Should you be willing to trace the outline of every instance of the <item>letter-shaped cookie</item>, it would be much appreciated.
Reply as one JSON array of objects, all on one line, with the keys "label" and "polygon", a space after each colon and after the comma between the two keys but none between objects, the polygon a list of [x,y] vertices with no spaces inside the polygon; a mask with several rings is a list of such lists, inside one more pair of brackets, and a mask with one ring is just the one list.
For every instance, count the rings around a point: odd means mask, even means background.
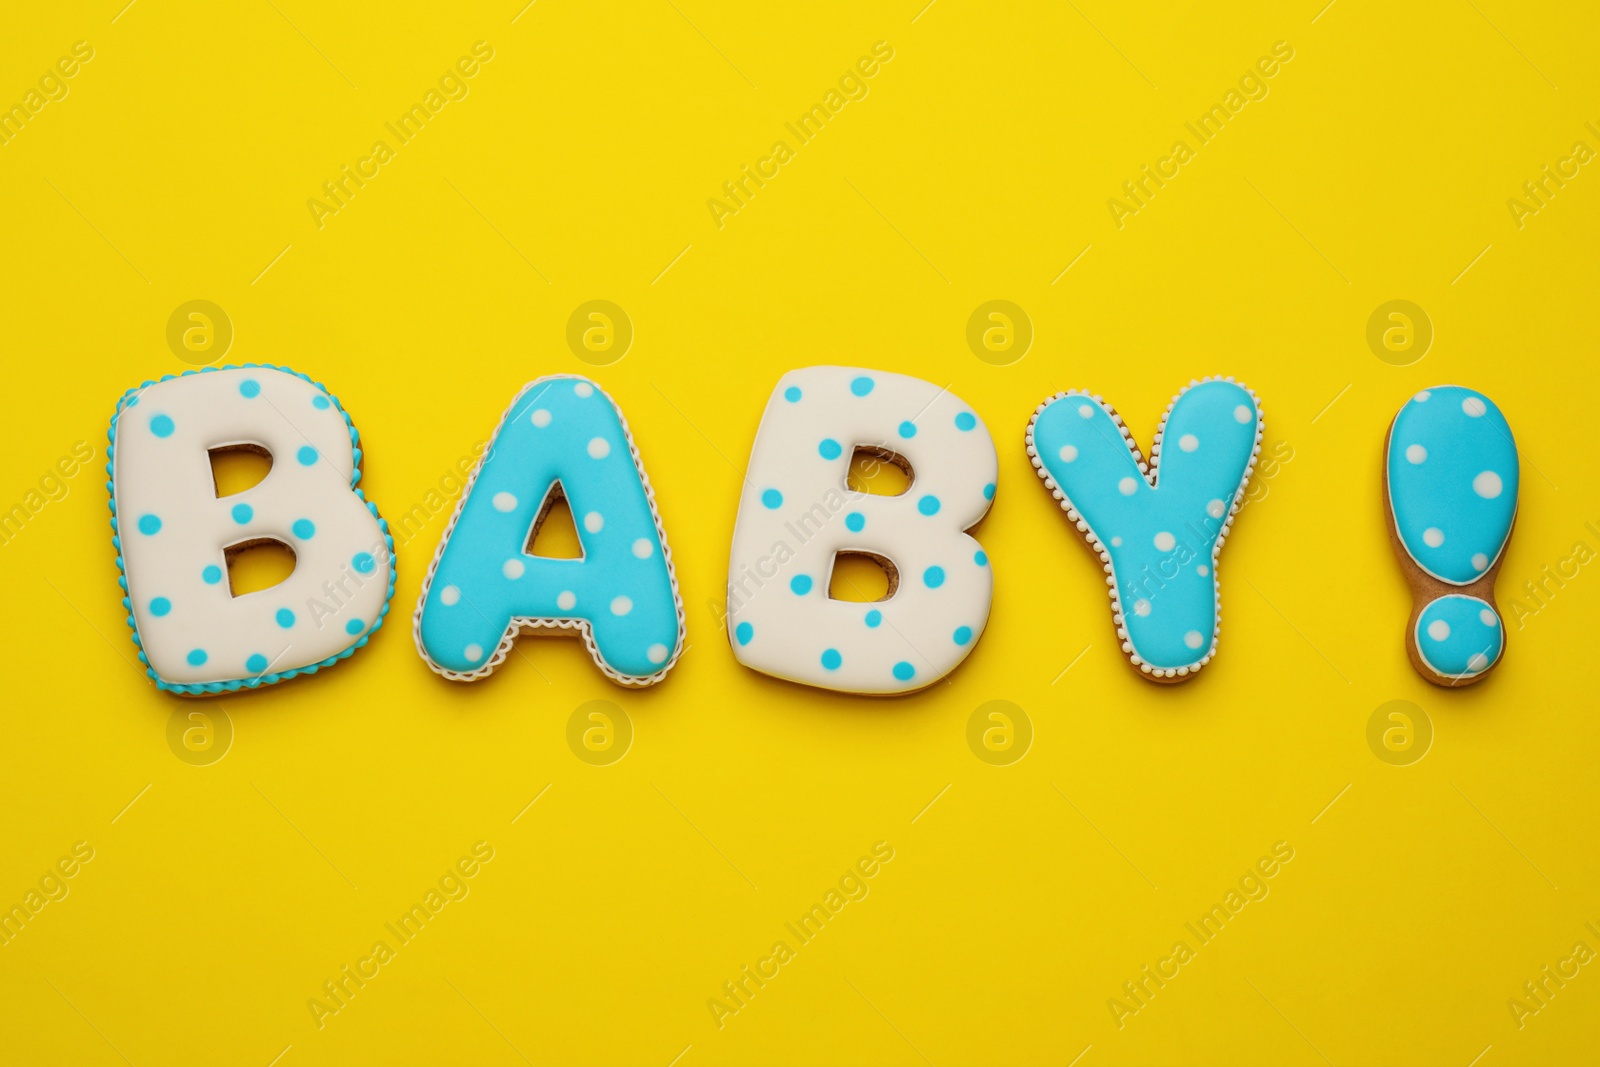
[{"label": "letter-shaped cookie", "polygon": [[[365,644],[386,615],[394,581],[393,542],[384,523],[356,485],[361,476],[358,434],[335,398],[303,375],[271,366],[250,365],[185,373],[131,390],[120,400],[109,430],[108,486],[129,622],[149,673],[161,689],[192,696],[268,685],[331,666]],[[286,545],[296,557],[292,575],[271,588],[233,596],[228,579],[229,554],[239,549],[271,541]],[[269,454],[273,465],[263,480],[242,492],[218,498],[209,452],[239,448]]]},{"label": "letter-shaped cookie", "polygon": [[1171,403],[1155,438],[1148,468],[1122,419],[1098,397],[1076,392],[1056,394],[1037,409],[1027,433],[1027,450],[1039,475],[1102,561],[1108,578],[1114,625],[1124,653],[1146,678],[1167,684],[1189,678],[1214,656],[1221,621],[1217,560],[1252,471],[1263,431],[1259,405],[1253,392],[1229,379],[1208,378],[1185,388]]},{"label": "letter-shaped cookie", "polygon": [[1493,588],[1516,517],[1520,473],[1518,452],[1507,421],[1494,403],[1479,392],[1457,386],[1438,386],[1419,392],[1399,410],[1386,439],[1385,496],[1391,540],[1413,594],[1414,606],[1406,631],[1407,651],[1421,677],[1440,686],[1461,686],[1478,681],[1501,660],[1505,642],[1504,628],[1493,600]]},{"label": "letter-shaped cookie", "polygon": [[[682,651],[684,626],[682,605],[654,496],[625,421],[612,399],[590,379],[562,375],[538,379],[522,389],[504,414],[486,453],[475,467],[424,582],[413,623],[418,650],[433,671],[458,682],[486,677],[506,659],[518,634],[524,630],[573,629],[581,631],[590,655],[609,679],[623,686],[648,686],[663,679]],[[583,553],[579,560],[536,557],[528,549],[551,506],[564,495],[571,508]]]},{"label": "letter-shaped cookie", "polygon": [[[947,390],[914,377],[857,368],[819,366],[792,371],[780,380],[766,408],[751,454],[734,533],[729,576],[727,626],[736,659],[751,669],[804,684],[851,693],[896,694],[922,689],[949,673],[966,657],[986,627],[994,584],[987,555],[967,531],[984,516],[996,491],[997,457],[988,429],[969,406]],[[859,603],[829,598],[834,561],[840,552],[875,556],[891,575],[889,594],[877,603]],[[858,447],[910,466],[913,483],[899,496],[853,492],[846,483],[852,458]]]}]

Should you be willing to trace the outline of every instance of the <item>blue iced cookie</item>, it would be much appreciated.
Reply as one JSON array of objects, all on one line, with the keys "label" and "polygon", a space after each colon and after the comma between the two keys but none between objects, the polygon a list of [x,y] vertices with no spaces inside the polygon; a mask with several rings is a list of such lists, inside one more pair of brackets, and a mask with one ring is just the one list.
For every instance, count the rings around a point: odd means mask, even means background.
[{"label": "blue iced cookie", "polygon": [[[417,647],[430,667],[450,680],[472,681],[490,674],[507,656],[517,635],[523,630],[568,629],[580,631],[595,662],[611,681],[631,687],[659,682],[676,662],[685,640],[683,609],[654,497],[621,411],[596,383],[577,376],[554,376],[533,381],[521,391],[505,413],[456,510],[421,591],[414,628]],[[582,550],[581,559],[554,559],[531,554],[534,537],[554,501],[563,497],[569,504]]]},{"label": "blue iced cookie", "polygon": [[1386,447],[1386,500],[1393,542],[1416,601],[1407,632],[1408,653],[1420,675],[1437,685],[1458,686],[1479,680],[1502,659],[1505,642],[1504,626],[1493,602],[1493,581],[1509,541],[1517,510],[1520,469],[1518,454],[1508,421],[1493,402],[1477,391],[1457,386],[1438,386],[1417,393],[1401,408],[1391,427]]},{"label": "blue iced cookie", "polygon": [[1108,576],[1114,624],[1124,653],[1146,678],[1160,682],[1183,681],[1210,661],[1216,650],[1220,619],[1217,559],[1256,460],[1262,429],[1261,412],[1254,393],[1228,378],[1192,383],[1172,401],[1147,466],[1123,421],[1099,397],[1077,392],[1059,393],[1039,407],[1028,430],[1028,451],[1038,473],[1100,557]]}]

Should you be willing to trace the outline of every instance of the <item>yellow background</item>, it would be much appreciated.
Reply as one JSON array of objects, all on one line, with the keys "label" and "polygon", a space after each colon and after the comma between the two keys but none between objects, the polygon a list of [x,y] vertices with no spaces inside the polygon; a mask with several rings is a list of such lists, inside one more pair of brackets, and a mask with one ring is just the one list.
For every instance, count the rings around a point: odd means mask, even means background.
[{"label": "yellow background", "polygon": [[[1593,654],[1600,580],[1585,568],[1514,633],[1503,668],[1469,692],[1431,689],[1411,671],[1401,641],[1410,601],[1386,540],[1379,491],[1382,434],[1408,394],[1445,381],[1481,387],[1507,412],[1524,455],[1520,521],[1500,581],[1501,601],[1598,534],[1593,318],[1600,179],[1591,163],[1519,230],[1505,202],[1600,123],[1593,5],[1508,3],[1159,5],[840,2],[797,7],[676,0],[335,5],[106,0],[15,9],[0,40],[0,102],[18,101],[76,40],[96,55],[0,154],[6,237],[0,280],[10,401],[0,432],[0,505],[10,509],[81,439],[97,459],[0,550],[6,673],[0,900],[9,909],[80,839],[96,855],[0,954],[0,1060],[76,1064],[616,1063],[972,1063],[1551,1064],[1589,1061],[1600,1036],[1600,967],[1590,963],[1519,1030],[1506,1003],[1600,924]],[[353,660],[317,677],[194,706],[156,691],[131,665],[99,467],[112,403],[129,386],[185,368],[164,339],[172,309],[197,297],[223,306],[237,333],[226,361],[279,361],[329,384],[363,431],[367,491],[391,519],[421,501],[533,376],[589,370],[623,405],[658,493],[688,614],[690,648],[667,683],[641,694],[610,687],[574,641],[531,639],[492,681],[463,688],[431,676],[411,645],[408,619],[445,516],[403,548],[391,623]],[[756,676],[733,662],[716,616],[743,467],[765,397],[781,371],[810,363],[858,363],[946,383],[985,417],[1001,451],[999,497],[977,534],[993,558],[998,588],[989,632],[947,685],[888,702],[833,696]],[[1135,677],[1114,645],[1100,571],[1028,467],[1021,436],[1034,405],[1058,388],[1091,387],[1119,406],[1145,445],[1175,390],[1201,374],[1234,374],[1262,396],[1268,445],[1293,449],[1228,538],[1220,657],[1189,685],[1158,689]],[[870,888],[720,1030],[706,1005],[879,840],[896,850]],[[1296,51],[1256,100],[1119,231],[1105,204],[1282,39]],[[471,887],[319,1030],[307,1005],[480,839],[496,850]],[[1107,1005],[1280,840],[1296,851],[1270,887],[1120,1030]],[[306,205],[480,39],[495,58],[321,230]],[[705,205],[882,39],[895,58],[721,230]],[[637,336],[621,362],[591,371],[565,344],[568,314],[594,297],[625,307]],[[997,368],[967,348],[967,316],[994,297],[1023,306],[1037,334],[1025,359]],[[1368,315],[1397,297],[1425,308],[1437,337],[1420,363],[1391,367],[1367,348]],[[620,763],[590,767],[567,747],[568,716],[595,698],[623,707],[636,736]],[[1024,708],[1036,736],[1020,763],[992,767],[967,748],[968,716],[996,698]],[[1420,763],[1392,767],[1367,747],[1368,717],[1395,698],[1421,706],[1436,735]],[[174,709],[225,714],[235,736],[225,759],[196,768],[168,748]]]}]

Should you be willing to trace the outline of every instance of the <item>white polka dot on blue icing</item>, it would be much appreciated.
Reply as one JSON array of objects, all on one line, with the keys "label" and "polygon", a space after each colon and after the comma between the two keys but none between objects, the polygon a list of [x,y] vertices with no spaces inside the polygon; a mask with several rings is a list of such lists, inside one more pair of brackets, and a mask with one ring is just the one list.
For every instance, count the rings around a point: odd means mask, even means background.
[{"label": "white polka dot on blue icing", "polygon": [[793,592],[798,595],[805,595],[809,593],[813,587],[813,579],[808,575],[798,575],[791,579],[790,587]]},{"label": "white polka dot on blue icing", "polygon": [[242,396],[248,399],[252,399],[259,396],[261,392],[261,385],[256,379],[248,378],[240,382],[239,387],[239,391]]},{"label": "white polka dot on blue icing", "polygon": [[304,445],[299,448],[296,455],[298,462],[303,466],[310,466],[316,463],[318,457],[318,453],[316,449],[309,445]]},{"label": "white polka dot on blue icing", "polygon": [[290,608],[279,608],[275,615],[275,620],[280,627],[287,629],[292,627],[295,622],[295,614]]},{"label": "white polka dot on blue icing", "polygon": [[942,567],[936,565],[928,567],[924,572],[923,577],[925,585],[931,589],[939,588],[944,584],[946,577],[945,572]]},{"label": "white polka dot on blue icing", "polygon": [[942,504],[936,495],[928,494],[922,497],[918,502],[917,506],[920,513],[925,516],[932,516],[938,513]]},{"label": "white polka dot on blue icing", "polygon": [[770,510],[775,510],[781,506],[783,502],[783,494],[778,490],[774,488],[770,488],[763,491],[761,498],[763,505]]},{"label": "white polka dot on blue icing", "polygon": [[207,584],[217,584],[222,578],[222,569],[215,565],[207,565],[202,571],[202,580]]},{"label": "white polka dot on blue icing", "polygon": [[152,615],[159,617],[165,616],[170,612],[172,607],[171,602],[168,598],[159,596],[152,599],[149,604],[149,609]]},{"label": "white polka dot on blue icing", "polygon": [[865,517],[861,512],[851,512],[846,515],[845,522],[847,528],[852,532],[860,532],[864,527],[866,522]]},{"label": "white polka dot on blue icing", "polygon": [[965,432],[973,430],[977,424],[976,417],[970,412],[963,411],[957,414],[955,418],[955,424],[958,430]]},{"label": "white polka dot on blue icing", "polygon": [[152,433],[159,438],[167,438],[174,432],[175,424],[170,416],[163,414],[159,414],[152,417],[149,422],[149,427]]},{"label": "white polka dot on blue icing", "polygon": [[234,522],[241,525],[248,523],[253,517],[253,509],[251,505],[244,503],[235,504],[231,511],[231,516]]},{"label": "white polka dot on blue icing", "polygon": [[840,457],[842,453],[842,446],[835,439],[827,438],[821,441],[818,446],[818,452],[824,460],[834,460]]},{"label": "white polka dot on blue icing", "polygon": [[[738,624],[735,630],[735,635],[736,639],[741,646],[748,645],[754,635],[754,629],[752,623],[745,621]],[[797,392],[799,390],[791,390]]]},{"label": "white polka dot on blue icing", "polygon": [[824,668],[828,670],[836,670],[842,665],[842,657],[839,651],[835,649],[829,648],[824,651],[821,656],[821,663]]},{"label": "white polka dot on blue icing", "polygon": [[858,397],[864,397],[871,393],[875,385],[874,379],[866,376],[861,376],[852,380],[850,387],[852,393]]},{"label": "white polka dot on blue icing", "polygon": [[915,669],[912,664],[906,661],[899,661],[893,667],[892,672],[894,677],[898,680],[903,682],[911,680],[915,675]]},{"label": "white polka dot on blue icing", "polygon": [[292,531],[295,536],[302,540],[309,540],[314,537],[316,530],[315,525],[310,519],[302,518],[295,521],[292,526]]},{"label": "white polka dot on blue icing", "polygon": [[154,514],[145,514],[139,518],[137,525],[140,533],[147,535],[154,535],[162,529],[162,520]]}]

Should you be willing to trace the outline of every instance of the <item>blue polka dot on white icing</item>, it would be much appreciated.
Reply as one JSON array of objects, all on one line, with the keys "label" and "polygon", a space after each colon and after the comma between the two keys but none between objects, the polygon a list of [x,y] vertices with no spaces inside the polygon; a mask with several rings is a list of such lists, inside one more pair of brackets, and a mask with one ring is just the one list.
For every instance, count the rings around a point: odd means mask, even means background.
[{"label": "blue polka dot on white icing", "polygon": [[139,519],[137,525],[139,532],[148,536],[158,533],[162,527],[162,520],[154,514],[144,514]]},{"label": "blue polka dot on white icing", "polygon": [[808,575],[801,574],[793,577],[790,582],[790,589],[797,595],[806,595],[812,590],[814,583],[812,578]]},{"label": "blue polka dot on white icing", "polygon": [[318,453],[316,449],[309,445],[303,445],[298,450],[296,454],[297,461],[303,466],[310,466],[317,462],[318,457]]},{"label": "blue polka dot on white icing", "polygon": [[231,510],[231,517],[236,524],[243,525],[250,522],[253,517],[254,511],[252,506],[246,503],[240,503],[233,506]]},{"label": "blue polka dot on white icing", "polygon": [[771,510],[775,510],[783,505],[783,496],[781,492],[774,488],[770,488],[763,491],[762,496],[762,502],[765,507]]},{"label": "blue polka dot on white icing", "polygon": [[850,387],[852,393],[858,397],[864,397],[871,393],[875,385],[874,381],[871,377],[865,376],[859,376],[852,380]]},{"label": "blue polka dot on white icing", "polygon": [[175,427],[173,419],[165,414],[158,414],[150,418],[149,426],[152,433],[159,438],[167,438],[173,434]]},{"label": "blue polka dot on white icing", "polygon": [[261,387],[259,382],[253,378],[246,378],[239,383],[239,392],[244,398],[251,399],[258,397],[261,392]]},{"label": "blue polka dot on white icing", "polygon": [[293,627],[295,620],[295,614],[290,608],[279,608],[275,615],[275,620],[279,627],[287,629]]},{"label": "blue polka dot on white icing", "polygon": [[828,438],[819,442],[818,451],[823,459],[831,461],[839,458],[842,454],[842,446],[835,440]]},{"label": "blue polka dot on white icing", "polygon": [[302,540],[309,540],[314,537],[316,530],[315,524],[309,519],[302,518],[296,520],[291,527],[294,536]]}]

